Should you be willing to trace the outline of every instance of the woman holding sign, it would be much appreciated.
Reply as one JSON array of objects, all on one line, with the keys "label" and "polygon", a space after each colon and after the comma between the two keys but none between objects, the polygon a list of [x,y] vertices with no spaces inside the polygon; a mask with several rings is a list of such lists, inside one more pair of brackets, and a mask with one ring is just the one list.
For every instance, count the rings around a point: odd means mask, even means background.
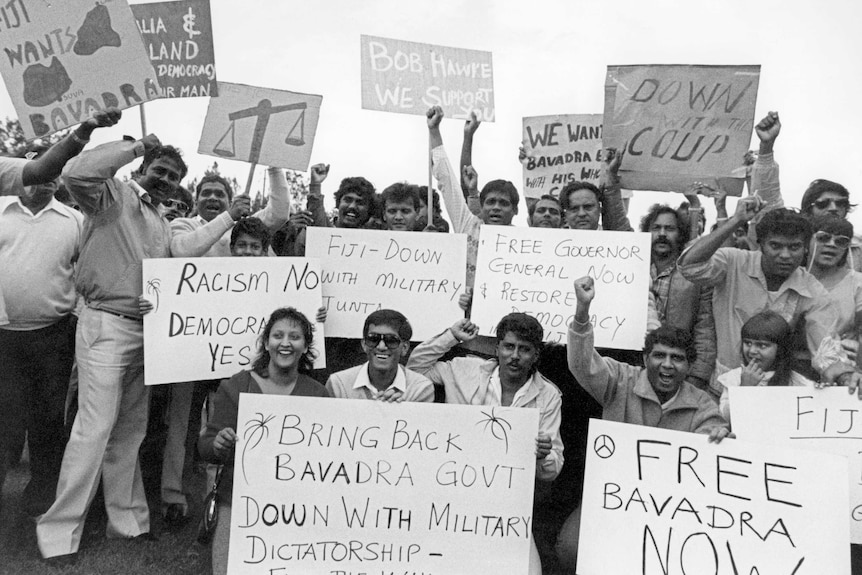
[{"label": "woman holding sign", "polygon": [[240,393],[255,393],[323,397],[330,397],[329,393],[323,385],[306,375],[311,369],[317,352],[313,347],[313,324],[301,313],[292,307],[276,309],[270,317],[258,341],[258,354],[250,370],[244,370],[221,382],[214,401],[214,413],[197,444],[202,457],[207,461],[224,465],[218,489],[218,519],[212,543],[212,566],[214,575],[225,574],[227,570],[233,476],[233,453],[237,438],[236,429]]}]

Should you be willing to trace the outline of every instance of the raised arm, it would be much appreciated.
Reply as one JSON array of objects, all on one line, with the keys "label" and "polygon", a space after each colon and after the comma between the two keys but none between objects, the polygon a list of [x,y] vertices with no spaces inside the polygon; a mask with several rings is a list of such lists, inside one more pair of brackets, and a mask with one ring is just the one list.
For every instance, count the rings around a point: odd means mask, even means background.
[{"label": "raised arm", "polygon": [[618,173],[624,156],[624,150],[618,150],[614,148],[607,148],[605,152],[601,175],[598,187],[602,190],[601,208],[602,212],[602,229],[612,231],[634,231],[628,218],[622,197],[619,177]]},{"label": "raised arm", "polygon": [[[714,231],[701,237],[683,252],[679,260],[679,267],[694,265],[707,262],[732,234],[741,223],[751,221],[761,208],[761,202],[755,195],[738,200],[735,214],[721,225]],[[688,277],[684,271],[683,276]]]},{"label": "raised arm", "polygon": [[779,167],[774,160],[773,148],[781,129],[781,123],[777,112],[771,111],[755,126],[755,132],[760,140],[759,152],[752,169],[751,183],[750,188],[753,194],[757,195],[764,203],[763,213],[772,209],[783,207],[784,203],[780,188]]},{"label": "raised arm", "polygon": [[460,319],[454,325],[435,337],[418,345],[410,354],[406,367],[411,370],[424,375],[437,385],[444,384],[455,379],[455,375],[450,364],[446,362],[437,362],[438,359],[456,345],[474,339],[478,333],[478,327],[467,319]]},{"label": "raised arm", "polygon": [[200,257],[207,253],[233,226],[236,221],[250,214],[250,198],[245,195],[238,195],[233,198],[230,208],[202,226],[198,226],[192,218],[177,218],[171,222],[171,253],[173,257]]},{"label": "raised arm", "polygon": [[288,221],[290,214],[290,203],[289,190],[284,172],[281,168],[273,167],[268,167],[268,173],[270,184],[270,191],[269,200],[264,208],[255,213],[254,216],[261,220],[264,225],[273,233],[282,227]]},{"label": "raised arm", "polygon": [[[465,122],[459,169],[461,176],[461,187],[464,198],[467,203],[470,210],[474,215],[478,215],[481,208],[476,201],[478,197],[478,178],[474,178],[472,182],[465,179],[465,167],[470,166],[472,171],[472,148],[474,135],[481,123],[477,118],[473,110]],[[471,173],[475,176],[476,173],[474,169]]]}]

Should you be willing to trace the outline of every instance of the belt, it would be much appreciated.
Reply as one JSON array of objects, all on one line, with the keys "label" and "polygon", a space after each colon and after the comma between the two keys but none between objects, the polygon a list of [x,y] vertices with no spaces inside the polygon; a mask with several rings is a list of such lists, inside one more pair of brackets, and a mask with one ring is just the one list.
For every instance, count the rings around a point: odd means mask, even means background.
[{"label": "belt", "polygon": [[93,309],[110,314],[121,318],[139,323],[143,323],[143,318],[140,318],[124,314],[110,310],[102,308],[90,308]]}]

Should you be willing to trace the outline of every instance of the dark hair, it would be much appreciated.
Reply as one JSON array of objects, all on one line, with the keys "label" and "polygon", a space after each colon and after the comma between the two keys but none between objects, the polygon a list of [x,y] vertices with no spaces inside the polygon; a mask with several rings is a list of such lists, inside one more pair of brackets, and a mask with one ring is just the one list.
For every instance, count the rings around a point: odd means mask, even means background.
[{"label": "dark hair", "polygon": [[396,203],[408,203],[412,205],[417,212],[421,206],[419,196],[419,188],[415,185],[404,183],[395,183],[384,189],[380,196],[381,201],[382,211],[385,212],[387,202]]},{"label": "dark hair", "polygon": [[541,354],[544,345],[543,340],[544,331],[539,321],[533,317],[524,313],[514,312],[503,317],[498,324],[496,330],[496,337],[498,342],[504,339],[507,333],[511,332],[521,339],[528,342],[536,348],[537,352],[537,360],[533,365],[530,371],[530,376],[536,371],[538,363],[538,358]]},{"label": "dark hair", "polygon": [[484,205],[485,200],[488,195],[493,192],[500,192],[506,194],[511,202],[515,211],[517,212],[519,201],[519,195],[517,190],[512,182],[505,180],[498,179],[496,180],[491,180],[485,184],[479,195],[480,205]]},{"label": "dark hair", "polygon": [[602,202],[602,194],[599,188],[590,182],[580,181],[574,181],[567,184],[562,189],[559,194],[559,200],[563,210],[570,210],[569,198],[570,194],[576,191],[585,190],[592,192],[600,206]]},{"label": "dark hair", "polygon": [[167,145],[154,147],[148,150],[144,156],[141,164],[137,171],[138,174],[144,174],[148,166],[159,159],[164,158],[175,163],[180,172],[180,180],[186,177],[188,170],[187,166],[182,157],[181,151],[173,146]]},{"label": "dark hair", "polygon": [[645,216],[640,221],[640,232],[650,232],[651,227],[659,216],[663,214],[672,214],[676,220],[680,239],[679,246],[681,250],[688,242],[690,238],[690,228],[688,220],[681,215],[677,210],[666,204],[653,204]]},{"label": "dark hair", "polygon": [[771,235],[789,237],[802,237],[806,246],[810,243],[813,233],[812,225],[806,217],[793,210],[785,208],[777,208],[767,212],[760,221],[756,224],[755,229],[758,243],[761,244]]},{"label": "dark hair", "polygon": [[275,323],[281,320],[288,320],[298,325],[303,333],[308,350],[300,359],[298,369],[299,373],[309,373],[313,368],[313,361],[317,356],[317,352],[314,348],[313,341],[313,335],[314,327],[304,314],[292,307],[278,308],[272,313],[257,341],[258,354],[252,365],[252,370],[262,377],[268,377],[268,368],[270,361],[270,354],[266,348],[269,336]]},{"label": "dark hair", "polygon": [[[375,207],[375,188],[368,180],[363,177],[349,177],[343,179],[339,187],[334,196],[336,207],[340,204],[341,198],[348,193],[353,193],[359,195],[367,202],[369,210],[369,217],[371,216]],[[361,225],[366,222],[361,222]]]},{"label": "dark hair", "polygon": [[[849,199],[849,192],[846,187],[838,183],[823,179],[815,179],[808,187],[803,195],[801,203],[801,208],[804,213],[810,215],[813,204],[823,193],[830,192],[834,192]],[[851,204],[849,209],[855,208],[855,204]]]},{"label": "dark hair", "polygon": [[695,347],[694,340],[690,332],[668,324],[662,324],[659,328],[647,334],[644,345],[643,353],[648,356],[657,344],[684,350],[687,361],[691,364],[697,359],[697,351]]},{"label": "dark hair", "polygon": [[200,196],[201,190],[203,185],[209,183],[218,183],[222,185],[225,190],[229,201],[231,201],[233,197],[233,189],[231,184],[227,179],[220,175],[216,174],[207,174],[197,183],[195,194],[195,200]]},{"label": "dark hair", "polygon": [[768,386],[788,386],[793,360],[793,330],[783,317],[773,310],[765,310],[749,318],[742,326],[741,339],[765,340],[777,344],[777,351],[775,361],[773,365],[773,371],[775,372],[768,382]]},{"label": "dark hair", "polygon": [[555,202],[560,209],[562,209],[559,199],[552,195],[548,194],[545,194],[540,197],[534,202],[528,202],[528,218],[532,218],[535,212],[536,206],[540,201],[544,200],[551,201]]},{"label": "dark hair", "polygon": [[[827,215],[813,220],[813,231],[823,231],[835,235],[843,235],[848,237],[852,240],[854,232],[854,227],[852,223],[845,219],[832,217]],[[837,267],[844,266],[850,253],[850,247],[848,246],[843,255],[837,263]]]},{"label": "dark hair", "polygon": [[194,204],[194,199],[190,191],[186,187],[182,186],[178,186],[175,191],[175,195],[188,206],[190,212]]},{"label": "dark hair", "polygon": [[[421,186],[418,188],[418,192],[420,203],[419,207],[421,210],[421,206],[427,204],[428,186]],[[435,190],[432,191],[433,203],[433,213],[438,213],[441,211],[440,204],[440,198],[439,193]]]},{"label": "dark hair", "polygon": [[413,333],[412,327],[406,317],[401,313],[397,311],[389,309],[383,309],[372,312],[366,319],[363,328],[363,337],[368,334],[368,331],[371,325],[390,327],[396,331],[400,339],[408,342],[411,340]]},{"label": "dark hair", "polygon": [[268,249],[270,244],[270,233],[268,229],[261,220],[255,217],[243,218],[236,222],[232,229],[229,246],[232,250],[240,234],[246,234],[260,241],[265,253]]}]

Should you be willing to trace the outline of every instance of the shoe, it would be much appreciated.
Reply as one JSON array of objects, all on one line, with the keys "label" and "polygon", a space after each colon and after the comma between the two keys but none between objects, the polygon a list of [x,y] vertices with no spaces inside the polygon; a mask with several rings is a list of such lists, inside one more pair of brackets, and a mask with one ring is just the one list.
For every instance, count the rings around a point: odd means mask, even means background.
[{"label": "shoe", "polygon": [[165,524],[172,528],[179,527],[188,522],[188,518],[182,505],[177,503],[172,503],[167,506],[163,516]]},{"label": "shoe", "polygon": [[78,556],[78,552],[61,555],[41,559],[43,562],[53,567],[60,568],[73,565],[77,562]]},{"label": "shoe", "polygon": [[136,536],[132,538],[133,541],[138,542],[154,542],[158,541],[158,537],[151,532],[146,532]]}]

